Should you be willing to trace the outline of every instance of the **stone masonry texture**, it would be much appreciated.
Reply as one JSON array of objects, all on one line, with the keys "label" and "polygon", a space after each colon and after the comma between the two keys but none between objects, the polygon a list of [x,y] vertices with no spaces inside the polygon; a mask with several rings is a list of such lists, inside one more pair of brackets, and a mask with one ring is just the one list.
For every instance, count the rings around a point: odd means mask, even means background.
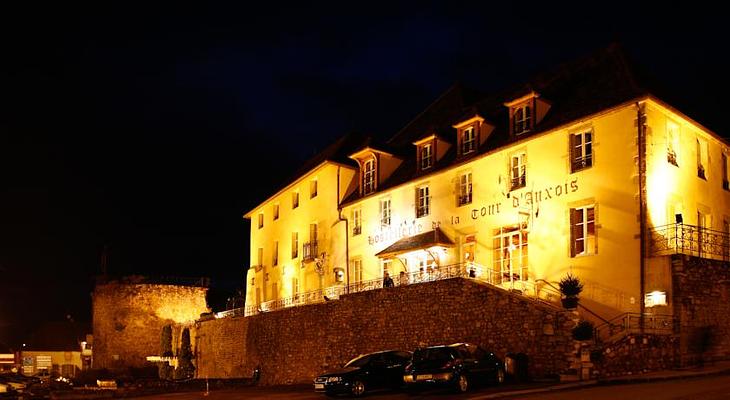
[{"label": "stone masonry texture", "polygon": [[196,330],[196,373],[198,378],[250,378],[255,368],[260,367],[262,384],[310,383],[316,375],[339,367],[359,354],[388,349],[414,350],[418,347],[459,342],[474,342],[504,358],[507,353],[525,353],[529,358],[529,371],[532,376],[556,375],[568,369],[573,342],[570,333],[574,323],[568,314],[557,308],[545,305],[495,287],[464,279],[451,279],[436,282],[375,290],[347,295],[338,300],[315,305],[296,307],[249,317],[240,317],[199,321]]},{"label": "stone masonry texture", "polygon": [[730,265],[726,262],[679,255],[674,255],[672,259],[674,306],[674,312],[679,321],[680,350],[683,365],[697,364],[706,361],[728,359],[730,355]]},{"label": "stone masonry texture", "polygon": [[[151,284],[135,284],[111,282],[97,285],[94,290],[92,306],[93,318],[94,350],[93,367],[115,369],[130,367],[142,367],[150,364],[146,361],[146,356],[159,355],[161,331],[164,325],[189,324],[199,318],[201,313],[207,312],[206,298],[207,288],[201,287]],[[176,328],[173,343],[181,331]]]}]

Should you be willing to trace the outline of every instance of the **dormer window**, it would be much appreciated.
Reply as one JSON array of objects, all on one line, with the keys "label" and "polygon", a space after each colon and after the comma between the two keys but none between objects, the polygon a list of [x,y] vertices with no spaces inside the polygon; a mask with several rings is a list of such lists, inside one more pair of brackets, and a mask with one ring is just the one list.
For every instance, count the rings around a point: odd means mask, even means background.
[{"label": "dormer window", "polygon": [[429,168],[433,165],[433,146],[431,143],[427,143],[420,146],[419,153],[419,157],[420,159],[419,164],[421,170],[425,170]]},{"label": "dormer window", "polygon": [[514,108],[512,116],[513,124],[513,130],[514,134],[519,135],[530,131],[532,127],[532,112],[531,108],[529,104],[524,104]]},{"label": "dormer window", "polygon": [[462,149],[461,154],[465,155],[475,151],[476,149],[476,133],[473,125],[462,129],[461,140],[461,145]]},{"label": "dormer window", "polygon": [[363,194],[367,194],[371,193],[375,191],[375,181],[376,177],[375,160],[371,158],[367,160],[363,163],[363,175],[362,177],[363,181],[362,188]]}]

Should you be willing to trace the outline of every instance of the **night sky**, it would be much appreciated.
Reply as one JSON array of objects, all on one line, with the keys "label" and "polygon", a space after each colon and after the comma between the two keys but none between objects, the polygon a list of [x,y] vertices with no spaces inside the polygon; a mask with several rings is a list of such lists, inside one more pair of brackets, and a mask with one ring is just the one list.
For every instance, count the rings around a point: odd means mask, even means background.
[{"label": "night sky", "polygon": [[728,34],[721,13],[706,16],[707,9],[646,8],[617,5],[596,10],[588,2],[565,9],[475,3],[446,7],[423,1],[406,5],[342,2],[336,7],[314,7],[306,1],[290,7],[274,1],[271,9],[224,6],[133,6],[125,2],[117,8],[50,8],[34,3],[30,9],[0,9],[0,343],[17,344],[41,322],[68,318],[89,322],[92,278],[100,272],[99,261],[103,246],[109,246],[109,273],[214,277],[228,290],[242,285],[248,261],[248,223],[241,215],[268,197],[301,163],[335,138],[353,130],[389,138],[456,81],[486,91],[503,88],[618,41],[634,61],[670,90],[666,100],[720,134],[728,136],[727,111],[730,63],[725,56]]}]

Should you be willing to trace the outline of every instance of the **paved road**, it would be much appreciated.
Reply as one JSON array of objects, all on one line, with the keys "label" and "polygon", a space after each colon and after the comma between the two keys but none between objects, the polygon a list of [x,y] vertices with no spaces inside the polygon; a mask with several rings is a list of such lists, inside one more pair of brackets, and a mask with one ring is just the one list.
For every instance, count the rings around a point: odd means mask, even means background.
[{"label": "paved road", "polygon": [[[584,389],[575,389],[528,395],[524,394],[512,397],[510,399],[561,400],[688,400],[694,399],[707,400],[730,400],[730,375],[633,384],[596,386]],[[273,399],[278,400],[288,399],[293,400],[323,400],[327,397],[312,392],[308,387],[282,388],[245,387],[240,389],[211,391],[207,397],[203,392],[181,393],[142,397],[138,399],[203,400]],[[521,389],[517,387],[506,386],[499,389],[491,388],[482,388],[465,395],[455,395],[447,391],[427,391],[419,393],[404,393],[398,392],[370,394],[364,398],[375,400],[416,400],[439,399],[444,400],[454,398],[469,400],[485,400],[493,398],[496,393],[506,389]]]},{"label": "paved road", "polygon": [[[547,393],[515,397],[520,399],[551,400],[582,400],[586,399],[595,400],[689,400],[693,399],[710,400],[730,399],[730,375],[719,376],[633,384],[621,385],[600,386],[583,389]],[[475,400],[480,397],[474,397]]]}]

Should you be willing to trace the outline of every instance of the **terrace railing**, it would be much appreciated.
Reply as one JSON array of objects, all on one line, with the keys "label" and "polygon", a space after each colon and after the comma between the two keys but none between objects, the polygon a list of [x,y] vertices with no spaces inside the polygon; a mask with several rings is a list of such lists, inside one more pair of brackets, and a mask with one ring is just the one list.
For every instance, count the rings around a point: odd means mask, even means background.
[{"label": "terrace railing", "polygon": [[723,260],[727,261],[730,260],[730,238],[727,232],[718,231],[703,227],[679,223],[655,227],[650,229],[649,240],[649,252],[651,256],[660,256],[676,254],[684,254],[703,258]]},{"label": "terrace railing", "polygon": [[[595,327],[594,332],[594,337],[600,341],[606,341],[621,334],[642,333],[641,322],[641,314],[637,313],[624,313],[613,318]],[[643,333],[648,333],[662,335],[667,335],[672,334],[678,330],[678,321],[673,315],[655,314],[646,313],[643,319],[644,324]]]}]

